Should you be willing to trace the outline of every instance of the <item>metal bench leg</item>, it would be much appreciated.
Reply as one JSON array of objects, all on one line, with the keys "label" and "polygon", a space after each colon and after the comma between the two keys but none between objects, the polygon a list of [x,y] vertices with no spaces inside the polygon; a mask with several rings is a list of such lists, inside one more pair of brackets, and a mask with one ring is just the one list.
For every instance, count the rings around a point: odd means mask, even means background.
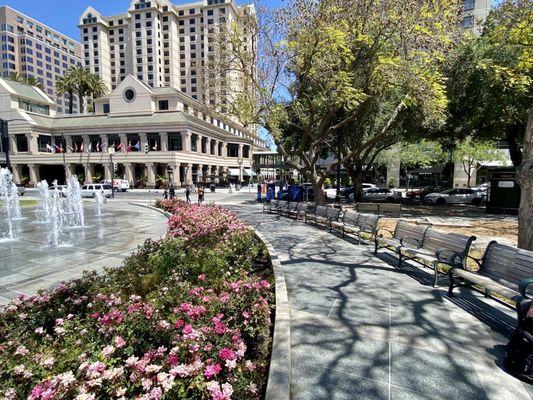
[{"label": "metal bench leg", "polygon": [[436,288],[438,287],[438,261],[434,261],[436,262],[433,262],[433,267],[435,275],[434,279],[434,283],[433,287]]},{"label": "metal bench leg", "polygon": [[377,255],[378,247],[378,243],[376,239],[375,238],[375,242],[374,245],[375,243],[374,255]]},{"label": "metal bench leg", "polygon": [[449,277],[449,281],[448,296],[450,297],[454,297],[453,290],[455,287],[455,280],[452,272],[450,271],[448,275]]},{"label": "metal bench leg", "polygon": [[398,253],[398,266],[400,269],[402,265],[402,261],[403,255],[402,257],[401,249]]}]

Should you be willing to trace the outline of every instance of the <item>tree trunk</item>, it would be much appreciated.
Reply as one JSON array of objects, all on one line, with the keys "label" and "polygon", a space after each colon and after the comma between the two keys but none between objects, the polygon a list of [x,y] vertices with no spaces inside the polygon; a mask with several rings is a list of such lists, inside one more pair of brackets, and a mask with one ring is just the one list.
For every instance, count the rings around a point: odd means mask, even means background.
[{"label": "tree trunk", "polygon": [[518,179],[521,190],[521,197],[519,209],[518,244],[518,248],[533,250],[533,161],[533,106],[529,110],[528,121],[524,137],[522,161],[518,169]]},{"label": "tree trunk", "polygon": [[83,101],[84,99],[82,95],[78,95],[79,99],[79,113],[82,114],[83,114],[84,110],[84,103]]},{"label": "tree trunk", "polygon": [[518,167],[522,161],[522,152],[520,146],[518,142],[518,138],[523,129],[523,124],[522,126],[514,124],[508,127],[506,133],[507,141],[508,141],[510,157],[512,161],[514,166]]},{"label": "tree trunk", "polygon": [[73,114],[73,92],[69,92],[69,114]]},{"label": "tree trunk", "polygon": [[324,178],[320,177],[316,172],[312,172],[314,173],[310,174],[310,179],[313,187],[314,193],[314,199],[317,205],[325,205],[326,203],[326,195],[325,197],[323,186],[324,182]]},{"label": "tree trunk", "polygon": [[363,167],[361,162],[355,162],[349,169],[352,180],[352,184],[354,189],[354,201],[355,203],[363,201],[363,192],[362,188],[363,178]]}]

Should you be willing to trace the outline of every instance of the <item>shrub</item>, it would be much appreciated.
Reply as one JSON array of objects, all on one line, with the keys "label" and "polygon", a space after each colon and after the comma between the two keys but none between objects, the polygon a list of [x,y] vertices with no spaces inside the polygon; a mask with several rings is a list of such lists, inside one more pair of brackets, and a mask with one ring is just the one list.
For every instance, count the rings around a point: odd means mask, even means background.
[{"label": "shrub", "polygon": [[[105,274],[87,273],[82,278],[61,284],[54,290],[11,302],[0,315],[0,395],[8,399],[215,399],[252,399],[260,397],[265,385],[270,344],[270,314],[273,296],[269,281],[252,273],[253,261],[260,249],[251,231],[227,211],[211,206],[186,206],[174,204],[172,211],[180,216],[169,222],[169,238],[159,241],[147,241],[119,268],[106,270]],[[192,212],[209,217],[209,222],[200,223],[194,232]],[[224,240],[214,241],[220,233]]]}]

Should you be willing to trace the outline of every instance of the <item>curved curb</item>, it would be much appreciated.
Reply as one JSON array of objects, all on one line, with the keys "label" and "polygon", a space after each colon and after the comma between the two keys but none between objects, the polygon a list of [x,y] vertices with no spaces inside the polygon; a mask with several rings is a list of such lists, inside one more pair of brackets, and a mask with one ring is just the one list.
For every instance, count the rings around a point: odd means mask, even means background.
[{"label": "curved curb", "polygon": [[261,232],[254,229],[256,236],[264,243],[268,250],[273,269],[275,280],[276,310],[270,365],[266,391],[265,396],[265,400],[290,400],[291,367],[291,357],[290,352],[291,348],[290,331],[290,317],[288,297],[284,274],[280,260],[274,248]]},{"label": "curved curb", "polygon": [[[275,281],[275,292],[276,302],[274,331],[269,372],[265,396],[264,400],[290,400],[291,367],[291,358],[290,351],[291,347],[290,334],[290,316],[287,289],[283,269],[277,253],[274,248],[261,232],[252,227],[256,235],[265,245],[269,254],[273,269]],[[129,204],[157,211],[170,218],[172,214],[155,207],[141,203],[129,202]]]}]

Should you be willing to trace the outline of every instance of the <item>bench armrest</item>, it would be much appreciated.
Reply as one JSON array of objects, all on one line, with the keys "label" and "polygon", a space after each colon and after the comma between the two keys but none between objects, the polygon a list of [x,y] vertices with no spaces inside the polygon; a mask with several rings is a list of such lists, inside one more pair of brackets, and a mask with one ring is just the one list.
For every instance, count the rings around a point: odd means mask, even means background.
[{"label": "bench armrest", "polygon": [[442,249],[436,252],[436,257],[439,261],[440,262],[448,264],[453,266],[457,266],[459,264],[455,261],[457,260],[462,261],[463,257],[463,255],[454,251],[447,249]]},{"label": "bench armrest", "polygon": [[526,292],[529,285],[533,283],[533,278],[526,278],[528,279],[523,279],[519,284],[519,291],[522,297],[527,298],[529,298]]},{"label": "bench armrest", "polygon": [[416,243],[416,247],[419,248],[421,247],[421,242],[419,239],[408,237],[404,237],[400,239],[400,242],[401,246],[405,246],[404,241],[407,244],[408,241],[412,241]]},{"label": "bench armrest", "polygon": [[388,232],[386,233],[390,234],[391,238],[395,237],[394,236],[394,233],[391,231],[385,228],[379,228],[376,232],[376,236],[384,237],[382,236],[384,235],[380,234],[381,231]]}]

